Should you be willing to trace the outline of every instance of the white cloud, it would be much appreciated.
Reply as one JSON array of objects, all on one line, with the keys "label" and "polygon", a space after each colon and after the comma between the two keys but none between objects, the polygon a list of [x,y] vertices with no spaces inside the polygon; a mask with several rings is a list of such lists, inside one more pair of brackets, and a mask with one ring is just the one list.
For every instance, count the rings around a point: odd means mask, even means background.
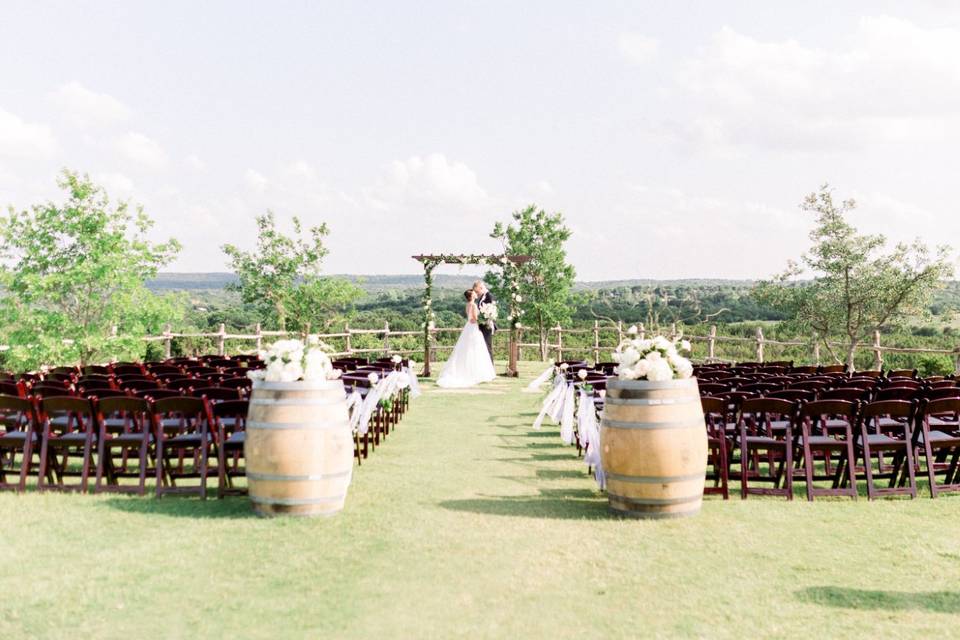
[{"label": "white cloud", "polygon": [[207,169],[207,165],[200,157],[195,154],[189,154],[184,160],[184,164],[190,169],[197,172],[202,172]]},{"label": "white cloud", "polygon": [[96,181],[104,187],[111,196],[124,195],[129,195],[136,189],[133,180],[124,174],[117,172],[100,173],[96,177]]},{"label": "white cloud", "polygon": [[115,140],[116,150],[127,159],[149,168],[155,169],[164,167],[167,162],[167,154],[156,141],[139,132],[129,132]]},{"label": "white cloud", "polygon": [[72,124],[82,127],[95,126],[105,126],[123,122],[130,118],[131,110],[124,103],[110,95],[93,91],[85,87],[78,82],[74,81],[62,86],[52,94],[53,100],[62,111],[66,120]]},{"label": "white cloud", "polygon": [[269,180],[261,173],[253,169],[247,169],[244,174],[244,181],[249,188],[258,193],[262,193],[266,190]]},{"label": "white cloud", "polygon": [[367,194],[371,202],[379,208],[388,209],[397,206],[454,207],[475,210],[489,202],[488,194],[479,184],[475,172],[463,163],[448,160],[443,154],[434,153],[424,157],[414,156],[402,161],[395,161],[386,174]]},{"label": "white cloud", "polygon": [[656,57],[659,49],[659,41],[655,38],[650,37],[634,33],[622,33],[618,39],[618,49],[622,56],[632,63],[637,64],[644,64]]},{"label": "white cloud", "polygon": [[681,139],[707,146],[729,145],[807,151],[855,149],[874,144],[927,141],[960,140],[960,41],[960,30],[948,28],[927,29],[901,19],[883,16],[862,18],[854,32],[841,39],[843,46],[833,49],[807,46],[795,40],[763,41],[725,27],[719,30],[702,53],[681,65],[676,97],[689,105],[693,112],[664,126]]},{"label": "white cloud", "polygon": [[27,122],[14,114],[0,108],[0,156],[18,159],[28,158],[47,157],[52,155],[58,151],[58,143],[50,127],[42,124]]}]

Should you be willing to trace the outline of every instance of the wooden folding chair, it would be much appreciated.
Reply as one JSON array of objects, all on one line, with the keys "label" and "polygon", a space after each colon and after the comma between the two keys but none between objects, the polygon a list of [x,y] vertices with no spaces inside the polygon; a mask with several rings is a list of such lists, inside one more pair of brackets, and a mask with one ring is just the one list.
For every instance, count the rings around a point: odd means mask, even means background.
[{"label": "wooden folding chair", "polygon": [[[56,396],[42,399],[39,404],[40,452],[38,487],[41,491],[51,489],[86,492],[90,474],[96,472],[92,459],[92,451],[98,432],[95,413],[90,400],[71,396]],[[80,456],[80,471],[70,469],[70,459],[76,456]],[[67,485],[63,479],[69,476],[80,476],[80,482],[76,485]]]},{"label": "wooden folding chair", "polygon": [[[217,435],[218,451],[218,498],[222,498],[226,495],[243,495],[247,493],[246,488],[240,489],[234,487],[234,478],[246,476],[244,452],[246,421],[249,401],[232,399],[219,402],[212,406],[212,413]],[[244,458],[244,467],[239,464],[240,458]]]},{"label": "wooden folding chair", "polygon": [[[857,485],[855,467],[854,429],[856,425],[858,403],[841,400],[821,400],[806,403],[800,406],[801,445],[802,449],[807,498],[810,502],[817,496],[847,496],[857,500]],[[815,467],[817,454],[821,454],[825,464],[825,474],[817,475]],[[829,489],[816,487],[813,483],[817,480],[831,480],[833,485]],[[832,465],[833,454],[838,454],[838,460]]]},{"label": "wooden folding chair", "polygon": [[[156,446],[157,498],[170,494],[197,494],[205,500],[207,493],[208,457],[215,446],[211,433],[212,420],[209,403],[202,398],[180,396],[155,400],[150,408]],[[189,478],[199,478],[199,486],[177,486],[177,481]],[[193,463],[189,468],[183,463],[189,458]]]},{"label": "wooden folding chair", "polygon": [[[13,489],[20,492],[25,491],[26,481],[32,468],[33,457],[36,453],[38,439],[35,407],[32,400],[12,395],[0,395],[0,489]],[[6,477],[15,473],[16,481],[12,482]],[[16,463],[18,454],[20,458],[19,468]]]},{"label": "wooden folding chair", "polygon": [[[755,398],[742,401],[739,427],[741,455],[741,497],[745,499],[749,494],[785,496],[788,500],[793,500],[793,462],[796,445],[795,432],[797,413],[797,403],[787,400],[771,398]],[[749,480],[771,483],[772,487],[749,487]],[[763,473],[761,467],[762,458],[767,462],[767,474]]]},{"label": "wooden folding chair", "polygon": [[[114,492],[132,492],[144,496],[146,476],[148,472],[148,462],[154,440],[149,403],[145,399],[130,397],[108,397],[96,400],[97,418],[99,429],[95,492],[107,491]],[[134,473],[127,471],[128,456],[135,453],[138,461],[137,471]],[[122,486],[119,481],[121,477],[138,477],[138,484],[134,486]],[[123,465],[119,468],[113,463],[114,450],[122,454]]]},{"label": "wooden folding chair", "polygon": [[713,469],[707,472],[706,480],[713,480],[713,486],[704,487],[704,494],[721,494],[725,500],[729,498],[729,468],[730,462],[729,449],[730,443],[726,433],[727,403],[723,398],[715,397],[701,397],[701,403],[704,414],[707,432],[708,460]]},{"label": "wooden folding chair", "polygon": [[[936,498],[939,493],[960,490],[960,473],[957,466],[960,461],[960,398],[946,398],[935,400],[922,400],[918,412],[917,425],[914,431],[914,448],[923,453],[930,485],[931,498]],[[942,473],[944,477],[942,482],[938,482],[937,475]]]},{"label": "wooden folding chair", "polygon": [[[857,448],[863,460],[869,500],[889,495],[908,495],[913,499],[917,495],[913,449],[912,427],[915,420],[916,408],[915,403],[903,400],[885,400],[872,402],[862,406],[858,419],[859,430],[857,444]],[[906,465],[904,483],[909,478],[909,487],[898,486],[899,472]],[[875,480],[879,478],[890,478],[890,483],[888,488],[877,488]],[[882,459],[884,453],[892,453],[892,465],[885,470]],[[878,467],[876,473],[873,468],[874,454],[877,458]]]}]

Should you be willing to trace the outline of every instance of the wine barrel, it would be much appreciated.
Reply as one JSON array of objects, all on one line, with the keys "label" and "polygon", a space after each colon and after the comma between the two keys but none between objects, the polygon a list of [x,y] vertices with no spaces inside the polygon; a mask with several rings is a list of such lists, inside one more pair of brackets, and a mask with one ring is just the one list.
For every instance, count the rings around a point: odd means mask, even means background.
[{"label": "wine barrel", "polygon": [[707,461],[707,437],[696,378],[667,381],[608,380],[601,427],[601,459],[606,478],[606,487],[611,511],[620,515],[639,518],[668,518],[695,515],[701,508]]},{"label": "wine barrel", "polygon": [[246,469],[250,498],[257,513],[264,516],[308,516],[333,515],[342,510],[352,475],[354,446],[343,384],[341,380],[325,381],[276,382],[254,381],[246,425],[245,447]]}]

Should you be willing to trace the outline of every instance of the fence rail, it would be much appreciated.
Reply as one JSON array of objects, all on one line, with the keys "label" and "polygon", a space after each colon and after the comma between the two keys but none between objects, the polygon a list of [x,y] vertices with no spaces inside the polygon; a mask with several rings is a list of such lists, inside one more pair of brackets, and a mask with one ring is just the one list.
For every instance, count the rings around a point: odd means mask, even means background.
[{"label": "fence rail", "polygon": [[[169,325],[162,334],[142,338],[148,342],[162,342],[167,358],[172,354],[173,341],[177,339],[209,338],[216,341],[218,353],[226,354],[226,341],[249,341],[254,349],[261,350],[265,338],[296,337],[306,340],[308,336],[324,340],[342,340],[345,348],[331,355],[339,357],[361,354],[414,354],[423,352],[422,348],[392,348],[391,338],[406,338],[423,336],[423,331],[391,329],[388,322],[381,328],[352,328],[347,324],[341,332],[319,333],[262,330],[258,324],[252,333],[229,333],[223,323],[216,332],[173,332]],[[530,335],[529,330],[522,329],[518,331],[516,346],[518,359],[522,359],[522,350],[535,350],[539,359],[541,347],[547,356],[553,355],[556,360],[563,360],[564,356],[589,355],[596,361],[602,361],[604,352],[609,352],[628,335],[622,323],[602,326],[597,320],[591,328],[565,328],[559,325],[550,329],[545,343],[524,341],[524,336]],[[765,362],[768,347],[798,347],[807,349],[812,363],[823,365],[821,347],[844,349],[844,345],[825,341],[812,337],[808,340],[773,340],[764,337],[762,329],[758,327],[753,337],[717,335],[717,325],[712,325],[706,335],[682,335],[696,345],[705,346],[704,360],[710,362],[732,361],[718,356],[718,346],[725,344],[744,346],[752,344],[751,354],[757,362]],[[926,354],[952,356],[956,370],[960,374],[960,347],[949,349],[889,346],[881,344],[881,333],[875,332],[873,342],[858,345],[857,352],[872,351],[875,368],[883,368],[884,354]],[[437,336],[459,332],[462,327],[436,327],[429,330],[431,341],[430,352],[451,350],[453,345],[437,344]],[[354,346],[354,338],[375,338],[381,342],[380,346]],[[592,336],[585,344],[565,342],[563,337]],[[675,324],[666,335],[672,339],[681,335]],[[643,324],[637,324],[637,335],[642,338],[647,334]]]}]

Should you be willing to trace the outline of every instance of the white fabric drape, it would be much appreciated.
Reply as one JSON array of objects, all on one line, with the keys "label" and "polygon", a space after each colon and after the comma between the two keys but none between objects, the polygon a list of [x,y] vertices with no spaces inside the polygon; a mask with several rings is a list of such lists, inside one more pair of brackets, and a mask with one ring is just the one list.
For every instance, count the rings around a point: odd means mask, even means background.
[{"label": "white fabric drape", "polygon": [[561,409],[560,424],[560,435],[563,442],[571,445],[575,443],[574,428],[575,404],[575,389],[573,384],[568,384],[564,390],[563,399],[563,405]]},{"label": "white fabric drape", "polygon": [[411,399],[419,397],[421,395],[421,391],[417,377],[417,375],[412,371],[410,367],[404,367],[403,372],[407,374],[409,382]]},{"label": "white fabric drape", "polygon": [[542,407],[533,425],[533,429],[540,429],[544,419],[548,414],[555,422],[558,422],[560,413],[556,411],[558,403],[562,402],[566,381],[562,375],[558,375],[551,391],[544,400]]},{"label": "white fabric drape", "polygon": [[588,394],[583,388],[579,390],[578,424],[578,430],[582,444],[585,448],[584,461],[588,466],[594,469],[596,481],[602,490],[605,486],[605,476],[602,466],[600,452],[600,435],[599,424],[597,420],[596,410],[592,395]]},{"label": "white fabric drape", "polygon": [[547,382],[554,371],[555,367],[552,365],[526,386],[523,392],[528,393],[533,393],[540,392],[542,385]]}]

